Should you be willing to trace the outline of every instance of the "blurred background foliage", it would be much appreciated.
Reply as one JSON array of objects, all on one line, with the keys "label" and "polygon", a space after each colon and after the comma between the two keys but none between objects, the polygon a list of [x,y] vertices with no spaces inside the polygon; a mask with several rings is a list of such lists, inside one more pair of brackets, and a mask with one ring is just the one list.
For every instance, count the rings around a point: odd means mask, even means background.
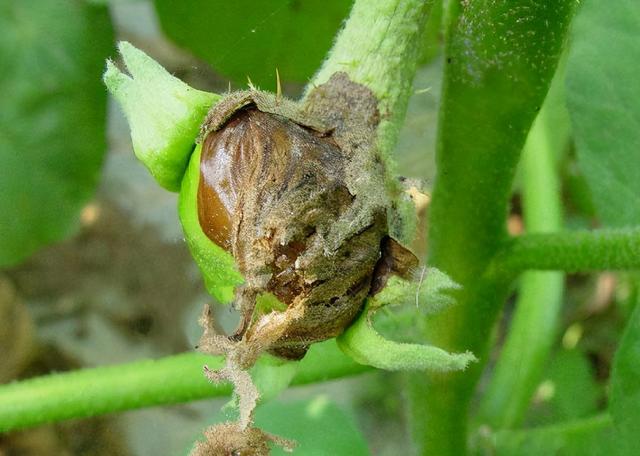
[{"label": "blurred background foliage", "polygon": [[[245,87],[248,76],[259,87],[273,91],[277,67],[287,96],[296,97],[322,61],[352,4],[347,0],[245,0],[123,1],[42,0],[38,3],[0,0],[0,308],[0,383],[50,372],[160,356],[191,349],[200,332],[196,322],[202,304],[210,301],[185,246],[176,213],[176,196],[160,189],[133,156],[127,124],[100,82],[105,59],[116,57],[115,42],[124,38],[150,54],[177,76],[197,88],[219,92]],[[623,226],[640,220],[640,142],[640,85],[622,82],[634,81],[640,59],[640,12],[633,0],[624,0],[611,9],[591,0],[579,12],[567,61],[567,90],[559,90],[552,114],[556,128],[571,139],[556,147],[567,227]],[[552,356],[526,415],[524,426],[541,426],[594,415],[605,410],[613,355],[623,330],[640,296],[637,274],[568,274],[563,309]],[[299,441],[301,454],[380,455],[410,454],[412,450],[402,400],[403,378],[382,371],[350,379],[287,391],[282,398],[259,408],[257,422],[267,430]],[[0,436],[0,454],[47,455],[52,454],[184,455],[205,424],[217,419],[221,401],[204,402],[129,412],[113,417],[78,420]],[[442,2],[437,2],[425,33],[425,46],[405,124],[397,149],[400,172],[428,191],[435,175],[434,152],[442,69]],[[555,442],[548,434],[532,443],[530,436],[497,438],[502,454],[531,454],[540,441]],[[519,185],[515,184],[509,230],[516,235],[523,230]],[[497,338],[502,341],[513,311],[517,291],[507,305]],[[237,317],[227,310],[218,310],[221,323],[231,329]],[[640,386],[625,380],[613,386],[635,394]],[[415,248],[425,251],[424,238],[418,238]],[[615,32],[617,47],[607,37]]]},{"label": "blurred background foliage", "polygon": [[156,0],[155,5],[162,29],[168,38],[207,62],[223,76],[242,86],[246,84],[248,76],[258,86],[267,90],[275,91],[276,67],[285,80],[305,83],[312,76],[327,53],[342,22],[347,16],[352,2],[348,0],[335,1],[313,0],[278,0],[267,2],[257,2],[250,0],[241,0],[232,2],[199,0],[190,0],[178,2],[167,0]]},{"label": "blurred background foliage", "polygon": [[0,184],[0,211],[3,215],[2,234],[0,238],[0,266],[15,264],[40,247],[69,235],[77,225],[75,214],[93,193],[105,149],[106,96],[100,81],[87,76],[99,75],[112,48],[113,38],[112,24],[107,10],[78,2],[43,1],[35,8],[26,2],[5,2],[0,5],[0,61],[2,65],[0,80],[3,95],[2,112],[2,134],[0,138],[0,167],[4,170]]}]

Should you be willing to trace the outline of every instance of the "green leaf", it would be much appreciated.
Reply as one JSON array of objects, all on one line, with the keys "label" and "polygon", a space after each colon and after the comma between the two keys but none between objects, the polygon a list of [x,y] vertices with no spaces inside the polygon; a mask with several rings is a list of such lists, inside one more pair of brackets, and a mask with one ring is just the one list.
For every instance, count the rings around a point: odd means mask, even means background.
[{"label": "green leaf", "polygon": [[539,392],[544,384],[549,394],[547,398],[539,398],[539,404],[534,404],[534,408],[530,412],[528,422],[542,425],[582,418],[593,415],[597,412],[599,403],[603,396],[601,389],[596,381],[592,367],[585,353],[576,348],[571,350],[561,350],[547,363],[545,375],[542,379],[543,383],[538,389]]},{"label": "green leaf", "polygon": [[637,437],[640,433],[640,305],[636,307],[628,323],[615,356],[611,378],[611,393],[609,409],[615,424],[619,431],[621,438],[621,442],[626,442],[630,451],[632,442],[637,441]]},{"label": "green leaf", "polygon": [[634,454],[626,452],[621,446],[619,438],[609,416],[605,414],[582,420],[569,421],[560,424],[527,430],[517,431],[501,431],[487,438],[483,445],[484,452],[479,450],[478,454],[490,454],[498,456],[528,456],[551,455],[574,456],[624,456]]},{"label": "green leaf", "polygon": [[78,211],[93,194],[106,145],[105,138],[106,94],[100,80],[105,58],[112,52],[112,28],[107,8],[71,0],[44,0],[36,3],[12,1],[0,3],[0,91],[2,95],[2,116],[0,122],[0,255],[0,266],[16,264],[41,247],[70,235],[78,228]]},{"label": "green leaf", "polygon": [[[309,401],[285,402],[270,402],[257,408],[255,416],[256,426],[276,435],[295,440],[298,444],[294,453],[308,456],[322,456],[326,455],[345,456],[364,456],[370,454],[365,441],[357,426],[353,416],[340,408],[332,402],[325,396],[319,396]],[[273,447],[272,455],[287,455],[282,449]]]},{"label": "green leaf", "polygon": [[285,360],[268,355],[264,355],[258,361],[251,371],[251,375],[256,386],[260,394],[260,402],[266,402],[276,397],[289,386],[298,369],[299,363],[292,361]]},{"label": "green leaf", "polygon": [[[302,401],[272,401],[258,406],[255,412],[255,426],[267,432],[286,439],[294,440],[297,445],[293,453],[308,456],[365,456],[370,454],[365,439],[357,426],[355,418],[352,413],[338,406],[324,395],[320,395],[311,399]],[[214,415],[213,422],[222,422],[236,419],[232,414],[221,412]],[[284,451],[276,445],[272,444],[270,454],[274,456],[282,456],[291,454]]]},{"label": "green leaf", "polygon": [[237,0],[232,2],[220,0],[156,0],[155,3],[162,27],[166,34],[178,44],[189,49],[197,56],[207,61],[220,73],[242,84],[246,83],[248,75],[258,86],[267,89],[275,88],[275,71],[277,67],[284,81],[305,82],[317,70],[329,49],[342,21],[349,12],[351,0]]},{"label": "green leaf", "polygon": [[[575,455],[630,455],[637,454],[636,442],[640,429],[640,307],[636,307],[623,336],[614,360],[614,365],[611,380],[610,414],[570,421],[524,431],[505,431],[496,433],[492,438],[493,454],[502,455],[527,455],[550,454]],[[576,350],[569,352],[565,352],[555,359],[550,368],[550,375],[556,386],[555,396],[551,402],[555,417],[576,417],[594,410],[598,394],[585,359]]]},{"label": "green leaf", "polygon": [[596,207],[603,222],[612,226],[638,225],[640,218],[640,114],[640,85],[637,80],[640,66],[640,3],[635,0],[618,0],[614,2],[585,1],[576,19],[573,43],[567,70],[567,99],[575,136],[579,164],[590,186]]}]

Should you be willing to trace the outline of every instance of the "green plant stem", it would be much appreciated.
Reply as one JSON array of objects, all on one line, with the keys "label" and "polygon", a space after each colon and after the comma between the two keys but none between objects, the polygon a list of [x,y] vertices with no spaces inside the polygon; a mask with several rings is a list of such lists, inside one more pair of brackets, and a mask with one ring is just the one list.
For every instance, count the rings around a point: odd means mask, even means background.
[{"label": "green plant stem", "polygon": [[[210,368],[222,367],[223,359],[196,353],[187,353],[155,360],[147,360],[126,364],[78,370],[66,373],[53,374],[0,386],[0,432],[25,428],[66,419],[86,417],[151,406],[172,404],[231,394],[230,384],[211,385],[203,375],[203,365],[208,364]],[[342,354],[333,340],[314,346],[300,364],[291,384],[300,385],[353,375],[369,370],[369,367],[357,364]]]},{"label": "green plant stem", "polygon": [[604,270],[631,270],[640,269],[640,227],[621,229],[605,229],[577,231],[565,231],[553,233],[535,234],[529,234],[514,238],[496,258],[492,267],[496,274],[516,275],[520,272],[528,269],[539,270],[563,270],[569,272],[584,272]]},{"label": "green plant stem", "polygon": [[[479,422],[494,429],[508,428],[518,424],[524,416],[541,376],[553,343],[564,290],[564,273],[552,271],[527,271],[522,275],[515,310],[508,333],[489,385],[485,391],[481,404]],[[553,128],[548,115],[548,103],[545,104],[532,128],[523,152],[521,164],[523,208],[526,231],[530,233],[556,231],[562,229],[562,205],[560,193],[560,182],[554,159],[559,151],[553,150],[554,144],[550,137]]]},{"label": "green plant stem", "polygon": [[[397,136],[404,119],[418,60],[420,54],[423,28],[433,3],[431,0],[356,0],[347,23],[338,36],[327,58],[309,86],[308,90],[325,82],[336,72],[346,72],[352,80],[370,88],[379,101],[378,107],[382,119],[378,129],[379,147],[383,157],[387,158],[397,142]],[[392,161],[387,159],[389,166],[393,167]]]},{"label": "green plant stem", "polygon": [[436,159],[438,170],[430,208],[429,246],[430,263],[449,275],[464,288],[456,293],[457,305],[428,321],[427,336],[432,344],[451,352],[472,351],[480,361],[464,372],[439,375],[415,374],[410,377],[410,402],[414,437],[422,455],[457,456],[466,454],[469,403],[485,362],[495,321],[510,289],[512,277],[486,274],[492,259],[508,239],[505,228],[513,177],[527,133],[544,98],[555,70],[573,11],[575,0],[563,0],[550,3],[530,0],[491,2],[456,2],[452,8],[445,53],[445,67]]}]

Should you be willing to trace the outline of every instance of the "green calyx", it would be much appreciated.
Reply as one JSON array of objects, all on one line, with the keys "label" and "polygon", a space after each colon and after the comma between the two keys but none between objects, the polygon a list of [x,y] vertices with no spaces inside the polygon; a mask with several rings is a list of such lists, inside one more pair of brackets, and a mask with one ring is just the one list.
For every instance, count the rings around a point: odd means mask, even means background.
[{"label": "green calyx", "polygon": [[128,42],[122,41],[117,45],[130,76],[120,71],[112,61],[107,61],[107,68],[103,77],[104,82],[110,92],[120,104],[129,122],[134,150],[137,157],[141,160],[161,186],[170,191],[178,191],[201,124],[211,106],[221,98],[219,95],[194,89],[170,74],[158,63]]},{"label": "green calyx", "polygon": [[233,256],[209,239],[202,230],[198,219],[197,196],[200,174],[200,167],[201,145],[197,145],[191,157],[183,179],[179,197],[179,214],[186,240],[192,255],[204,276],[205,284],[209,293],[222,303],[228,303],[232,301],[235,287],[243,282],[243,277],[237,269]]},{"label": "green calyx", "polygon": [[237,269],[233,257],[207,237],[199,224],[197,208],[197,195],[199,176],[200,146],[196,146],[196,139],[209,109],[221,99],[219,95],[194,89],[170,74],[157,62],[124,40],[117,45],[130,76],[121,71],[109,60],[103,78],[106,86],[122,107],[129,122],[134,150],[137,157],[149,170],[160,185],[169,191],[180,191],[179,213],[188,246],[203,275],[208,292],[223,304],[232,301],[235,286],[243,282],[243,277]]},{"label": "green calyx", "polygon": [[[359,363],[390,371],[420,371],[445,372],[463,370],[472,362],[477,360],[471,352],[459,353],[450,353],[437,347],[423,344],[399,342],[387,339],[377,332],[373,325],[372,319],[375,315],[376,311],[387,305],[408,305],[413,307],[417,313],[430,315],[439,312],[456,303],[454,298],[446,292],[461,288],[445,274],[434,268],[424,270],[417,281],[408,281],[395,277],[390,278],[385,288],[375,296],[368,299],[361,315],[336,341],[343,352]],[[409,318],[410,324],[414,324],[417,318]]]}]

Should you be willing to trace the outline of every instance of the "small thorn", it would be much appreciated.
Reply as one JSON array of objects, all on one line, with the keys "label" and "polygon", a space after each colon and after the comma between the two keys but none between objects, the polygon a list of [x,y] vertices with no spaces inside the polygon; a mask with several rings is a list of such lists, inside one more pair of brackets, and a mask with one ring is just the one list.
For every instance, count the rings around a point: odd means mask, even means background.
[{"label": "small thorn", "polygon": [[257,90],[253,83],[248,75],[247,74],[247,79],[249,88],[252,90]]},{"label": "small thorn", "polygon": [[276,100],[279,101],[282,99],[282,92],[281,81],[278,69],[276,67],[276,81],[277,85],[276,89]]},{"label": "small thorn", "polygon": [[231,83],[229,80],[228,85],[228,93],[231,93]]}]

